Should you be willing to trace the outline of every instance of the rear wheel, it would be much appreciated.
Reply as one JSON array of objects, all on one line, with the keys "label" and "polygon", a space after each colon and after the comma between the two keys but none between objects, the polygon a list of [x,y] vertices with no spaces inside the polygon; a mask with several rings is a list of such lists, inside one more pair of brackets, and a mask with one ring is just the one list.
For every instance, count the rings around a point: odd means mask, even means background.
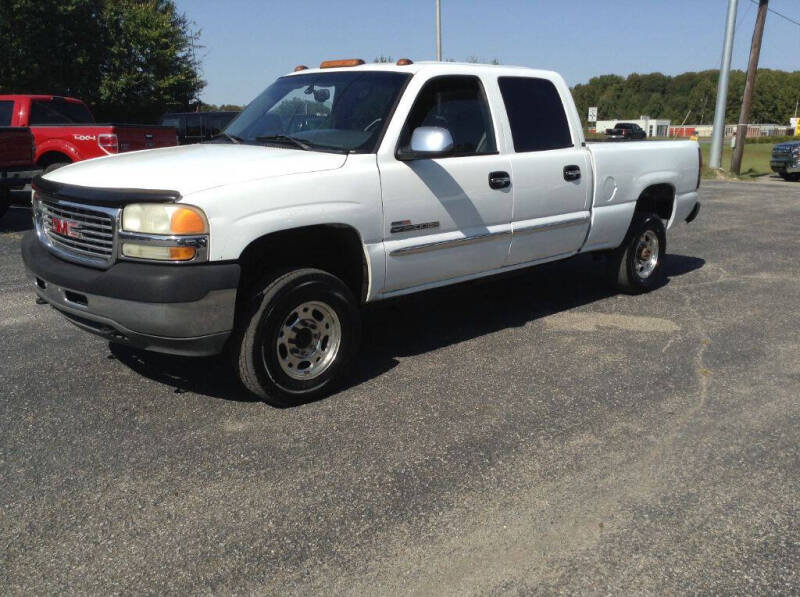
[{"label": "rear wheel", "polygon": [[278,406],[291,406],[314,400],[332,392],[346,379],[357,355],[360,332],[360,317],[355,299],[345,284],[333,275],[317,269],[304,268],[290,271],[267,280],[256,289],[241,313],[239,329],[232,339],[231,348],[240,379],[246,388],[269,403]]},{"label": "rear wheel", "polygon": [[666,233],[663,221],[654,213],[636,213],[622,245],[611,253],[608,262],[608,276],[613,286],[621,291],[633,294],[647,292],[653,289],[661,280],[661,268],[666,249]]}]

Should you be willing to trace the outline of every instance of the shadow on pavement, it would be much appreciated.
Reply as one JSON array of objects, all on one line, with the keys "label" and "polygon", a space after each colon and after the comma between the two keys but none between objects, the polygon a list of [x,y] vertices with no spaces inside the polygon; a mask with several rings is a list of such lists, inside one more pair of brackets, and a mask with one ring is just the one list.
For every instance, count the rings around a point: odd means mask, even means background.
[{"label": "shadow on pavement", "polygon": [[[581,255],[568,260],[544,265],[499,277],[446,287],[392,300],[366,305],[363,309],[363,335],[361,356],[356,375],[348,387],[353,387],[383,374],[398,365],[397,358],[422,354],[507,328],[523,326],[538,318],[579,307],[614,295],[605,282],[605,264],[589,255]],[[145,352],[111,343],[111,358],[116,358],[142,376],[174,387],[176,392],[188,391],[216,398],[239,401],[258,400],[239,384],[232,367],[224,357],[189,358]],[[705,262],[702,258],[667,254],[663,266],[665,286],[671,279],[702,268]]]},{"label": "shadow on pavement", "polygon": [[22,204],[16,201],[16,199],[12,199],[14,202],[8,210],[6,214],[0,217],[0,233],[9,232],[23,232],[33,228],[32,215],[31,210],[29,205]]}]

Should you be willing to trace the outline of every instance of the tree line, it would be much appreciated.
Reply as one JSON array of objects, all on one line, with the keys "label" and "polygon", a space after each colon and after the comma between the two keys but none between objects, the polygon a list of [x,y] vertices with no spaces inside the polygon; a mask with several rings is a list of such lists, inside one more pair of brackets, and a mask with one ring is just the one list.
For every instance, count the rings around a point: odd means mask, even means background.
[{"label": "tree line", "polygon": [[[157,122],[164,111],[210,110],[217,106],[199,103],[199,95],[205,85],[200,73],[200,61],[196,54],[199,35],[186,15],[178,10],[173,0],[4,0],[0,1],[0,93],[41,93],[76,96],[89,103],[99,121]],[[599,119],[635,118],[642,114],[682,122],[687,115],[690,124],[709,124],[713,119],[719,70],[712,70],[669,76],[660,73],[598,76],[571,89],[584,123],[590,106],[597,106]],[[750,122],[788,124],[800,98],[800,72],[759,69]],[[745,80],[745,72],[732,71],[725,122],[737,122]],[[390,56],[377,56],[374,62],[394,62]],[[468,62],[499,62],[471,56]],[[239,105],[222,105],[222,109],[240,109]]]},{"label": "tree line", "polygon": [[[671,119],[675,123],[681,123],[688,116],[687,124],[709,124],[713,122],[719,70],[709,70],[700,72],[688,72],[672,77],[660,73],[642,74],[632,74],[627,77],[615,75],[605,75],[592,78],[587,83],[575,85],[572,91],[582,119],[586,122],[589,107],[597,106],[599,120],[630,119],[645,115],[655,118]],[[752,124],[765,123],[788,124],[790,117],[794,116],[800,94],[800,71],[790,72],[768,69],[758,69],[750,120]],[[745,72],[736,70],[731,72],[726,111],[726,123],[737,123],[745,84]]]},{"label": "tree line", "polygon": [[0,93],[38,93],[75,96],[87,102],[99,121],[136,122],[157,122],[163,112],[190,109],[206,83],[201,79],[199,60],[195,54],[198,35],[187,17],[176,8],[173,0],[1,0],[0,8]]}]

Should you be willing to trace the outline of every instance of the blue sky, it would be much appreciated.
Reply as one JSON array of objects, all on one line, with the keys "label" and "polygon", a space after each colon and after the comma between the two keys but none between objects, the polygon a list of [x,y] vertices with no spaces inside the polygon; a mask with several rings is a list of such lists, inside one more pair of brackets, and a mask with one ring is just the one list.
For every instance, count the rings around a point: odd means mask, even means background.
[{"label": "blue sky", "polygon": [[[572,86],[598,74],[659,71],[668,74],[719,67],[727,0],[564,0],[555,2],[542,0],[443,0],[443,57],[461,60],[474,56],[503,63],[551,69],[561,72]],[[177,0],[178,5],[202,32],[198,55],[202,57],[203,74],[208,84],[201,98],[208,103],[247,103],[277,77],[299,64],[316,65],[323,59],[358,57],[370,61],[380,54],[428,61],[434,58],[434,0],[379,1],[351,0],[248,1],[244,0]],[[800,57],[800,27],[769,14],[760,66],[797,71]],[[756,10],[751,0],[740,0],[733,68],[746,69]],[[771,0],[770,7],[800,22],[800,3],[796,0]]]}]

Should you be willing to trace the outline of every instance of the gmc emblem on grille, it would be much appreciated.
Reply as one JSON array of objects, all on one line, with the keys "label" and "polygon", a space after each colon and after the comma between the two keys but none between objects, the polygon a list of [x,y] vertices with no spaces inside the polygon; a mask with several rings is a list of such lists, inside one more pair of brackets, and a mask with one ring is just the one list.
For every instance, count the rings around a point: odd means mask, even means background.
[{"label": "gmc emblem on grille", "polygon": [[80,229],[80,225],[77,221],[60,218],[51,215],[51,231],[57,234],[73,238],[81,238]]}]

